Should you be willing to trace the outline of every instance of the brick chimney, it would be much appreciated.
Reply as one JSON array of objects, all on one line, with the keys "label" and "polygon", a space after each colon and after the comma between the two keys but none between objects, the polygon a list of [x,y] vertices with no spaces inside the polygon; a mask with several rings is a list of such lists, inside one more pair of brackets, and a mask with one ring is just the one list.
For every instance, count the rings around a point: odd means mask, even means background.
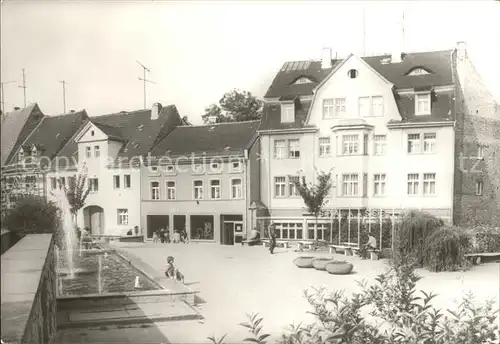
[{"label": "brick chimney", "polygon": [[321,68],[324,69],[328,69],[332,67],[332,49],[330,48],[323,48],[322,55],[322,59]]},{"label": "brick chimney", "polygon": [[163,106],[159,103],[154,103],[152,107],[151,114],[151,120],[155,120],[158,119],[160,111],[161,111],[162,107]]},{"label": "brick chimney", "polygon": [[460,62],[461,61],[467,58],[467,46],[466,42],[462,41],[458,42],[457,43],[457,58]]}]

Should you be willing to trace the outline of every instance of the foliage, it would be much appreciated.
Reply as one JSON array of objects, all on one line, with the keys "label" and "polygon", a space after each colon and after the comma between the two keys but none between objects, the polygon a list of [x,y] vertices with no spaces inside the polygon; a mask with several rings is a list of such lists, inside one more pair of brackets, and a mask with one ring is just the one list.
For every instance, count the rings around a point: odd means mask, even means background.
[{"label": "foliage", "polygon": [[440,219],[427,213],[419,211],[409,211],[403,215],[398,224],[398,230],[395,238],[395,248],[394,257],[397,263],[403,259],[410,259],[415,263],[423,267],[423,255],[424,243],[427,237],[437,229],[444,225],[444,222]]},{"label": "foliage", "polygon": [[291,178],[299,194],[302,198],[307,208],[308,212],[312,214],[316,219],[321,213],[324,207],[328,202],[327,198],[329,193],[333,186],[331,172],[318,171],[317,184],[306,183],[305,175],[297,180]]},{"label": "foliage", "polygon": [[[239,324],[248,329],[252,336],[247,338],[242,341],[245,342],[261,344],[265,344],[266,343],[265,339],[271,335],[262,333],[262,328],[263,328],[262,324],[263,318],[256,314],[246,314],[248,321]],[[223,339],[228,335],[226,334],[219,339],[216,339],[215,336],[209,337],[207,338],[214,344],[219,344],[223,343]]]},{"label": "foliage", "polygon": [[423,252],[424,260],[424,266],[431,270],[436,272],[445,271],[455,271],[459,269],[468,267],[469,263],[465,256],[468,250],[470,243],[470,236],[463,230],[456,227],[441,227],[435,231],[426,238]]},{"label": "foliage", "polygon": [[486,226],[480,225],[468,229],[468,232],[471,237],[471,251],[475,253],[500,252],[500,227]]},{"label": "foliage", "polygon": [[[430,304],[436,295],[422,291],[418,294],[416,289],[419,278],[411,264],[393,265],[375,279],[375,283],[369,286],[366,282],[360,283],[361,292],[352,294],[351,297],[346,297],[343,291],[328,293],[325,287],[314,289],[312,293],[305,291],[305,296],[312,307],[316,321],[308,325],[290,325],[287,331],[276,342],[282,344],[318,344],[322,343],[341,344],[364,344],[368,343],[383,344],[475,344],[494,343],[498,341],[497,311],[493,309],[493,301],[488,301],[483,305],[476,305],[471,294],[466,295],[455,311],[436,309]],[[258,339],[250,338],[246,340],[259,343]],[[262,326],[260,317],[257,326]]]},{"label": "foliage", "polygon": [[234,89],[224,94],[218,104],[212,104],[205,108],[205,114],[201,116],[205,124],[208,122],[210,117],[215,116],[217,122],[236,122],[254,120],[259,120],[261,117],[263,102],[251,94],[250,92]]},{"label": "foliage", "polygon": [[58,206],[54,202],[48,201],[43,197],[35,195],[26,194],[22,196],[18,197],[12,208],[7,210],[3,221],[2,226],[10,230],[15,231],[21,236],[27,234],[53,233],[58,229],[61,214]]},{"label": "foliage", "polygon": [[67,186],[59,182],[61,187],[63,188],[70,207],[70,211],[74,218],[76,224],[76,216],[79,210],[85,206],[85,202],[90,192],[90,187],[87,183],[86,171],[81,171],[76,178],[69,178]]}]

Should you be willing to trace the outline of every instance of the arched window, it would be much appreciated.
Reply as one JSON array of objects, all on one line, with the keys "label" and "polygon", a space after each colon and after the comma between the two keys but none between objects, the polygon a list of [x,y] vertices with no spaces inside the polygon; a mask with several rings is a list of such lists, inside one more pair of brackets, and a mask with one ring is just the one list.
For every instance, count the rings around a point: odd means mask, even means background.
[{"label": "arched window", "polygon": [[431,74],[428,71],[423,68],[418,67],[420,68],[415,68],[410,71],[407,75],[413,76],[418,75],[422,75]]}]

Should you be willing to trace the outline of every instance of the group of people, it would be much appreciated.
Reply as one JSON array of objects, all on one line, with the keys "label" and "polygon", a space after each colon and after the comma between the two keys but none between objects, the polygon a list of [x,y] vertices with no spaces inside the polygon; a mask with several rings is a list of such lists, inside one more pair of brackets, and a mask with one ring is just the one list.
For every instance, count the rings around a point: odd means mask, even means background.
[{"label": "group of people", "polygon": [[185,229],[181,230],[172,231],[167,228],[168,229],[162,228],[157,231],[153,233],[153,242],[155,243],[159,242],[164,243],[188,243],[189,241],[187,233]]}]

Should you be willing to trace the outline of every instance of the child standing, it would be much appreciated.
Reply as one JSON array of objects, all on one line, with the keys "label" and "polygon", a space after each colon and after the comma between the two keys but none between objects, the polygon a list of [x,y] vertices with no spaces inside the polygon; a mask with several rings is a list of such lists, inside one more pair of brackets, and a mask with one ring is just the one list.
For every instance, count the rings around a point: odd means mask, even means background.
[{"label": "child standing", "polygon": [[175,268],[174,263],[174,259],[172,256],[168,256],[167,259],[167,264],[165,268],[165,276],[169,278],[172,278],[183,283],[184,283],[184,277],[182,273],[177,269]]}]

